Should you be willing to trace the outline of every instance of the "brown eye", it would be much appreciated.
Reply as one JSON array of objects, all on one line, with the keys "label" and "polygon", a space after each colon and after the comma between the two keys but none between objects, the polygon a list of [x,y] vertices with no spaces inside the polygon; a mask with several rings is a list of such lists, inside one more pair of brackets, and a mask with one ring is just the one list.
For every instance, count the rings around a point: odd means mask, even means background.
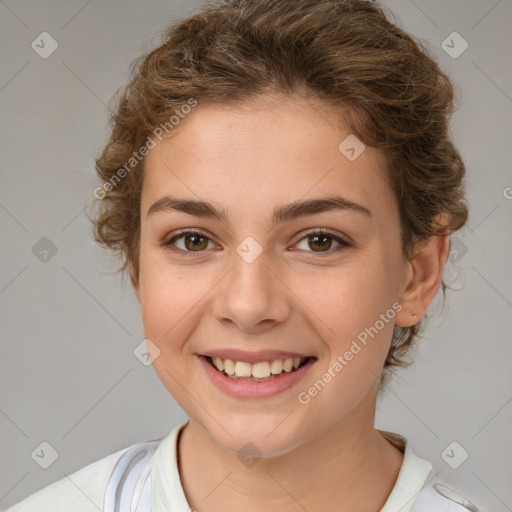
[{"label": "brown eye", "polygon": [[331,247],[333,239],[331,236],[325,235],[310,235],[308,238],[310,241],[308,245],[312,249],[316,251],[316,247],[320,248],[320,251],[327,250]]},{"label": "brown eye", "polygon": [[184,236],[184,244],[187,249],[192,251],[201,250],[206,248],[208,244],[206,237],[196,234],[188,234]]},{"label": "brown eye", "polygon": [[[344,248],[352,246],[351,244],[342,238],[323,230],[318,230],[311,232],[297,244],[298,248],[307,252],[322,253],[327,253],[327,255],[334,253]],[[331,250],[333,245],[333,240],[337,245]],[[303,247],[299,246],[303,243]]]},{"label": "brown eye", "polygon": [[163,243],[165,247],[176,252],[188,253],[197,252],[201,252],[208,248],[208,244],[212,241],[200,232],[192,231],[185,231]]}]

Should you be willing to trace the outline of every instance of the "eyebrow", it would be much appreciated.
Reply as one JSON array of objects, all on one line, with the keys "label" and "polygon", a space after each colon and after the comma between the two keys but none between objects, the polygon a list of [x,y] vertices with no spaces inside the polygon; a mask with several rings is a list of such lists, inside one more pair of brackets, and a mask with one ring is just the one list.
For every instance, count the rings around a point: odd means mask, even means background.
[{"label": "eyebrow", "polygon": [[[324,198],[299,201],[284,205],[280,205],[274,208],[272,219],[272,226],[305,216],[335,210],[341,210],[359,212],[371,218],[372,212],[366,207],[348,199],[338,196],[332,196]],[[147,217],[157,212],[166,211],[177,211],[186,213],[194,216],[208,218],[213,218],[227,223],[228,219],[227,211],[222,208],[219,209],[209,202],[174,197],[167,195],[158,200],[148,209]]]}]

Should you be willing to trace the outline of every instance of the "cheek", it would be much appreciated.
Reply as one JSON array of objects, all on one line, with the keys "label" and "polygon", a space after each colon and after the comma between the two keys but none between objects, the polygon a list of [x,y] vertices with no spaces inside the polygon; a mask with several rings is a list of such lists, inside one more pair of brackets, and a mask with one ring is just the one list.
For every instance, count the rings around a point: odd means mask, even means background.
[{"label": "cheek", "polygon": [[[376,251],[372,254],[368,253],[354,264],[337,270],[315,282],[315,286],[301,287],[298,294],[308,306],[305,310],[314,313],[311,317],[326,345],[329,355],[327,359],[331,366],[337,359],[339,355],[342,359],[343,373],[347,379],[357,376],[357,369],[366,368],[377,374],[380,370],[388,351],[395,323],[396,309],[396,261],[391,265],[389,256],[380,251]],[[294,285],[294,289],[299,289],[301,283],[297,281]]]},{"label": "cheek", "polygon": [[186,406],[186,397],[180,396],[183,391],[182,384],[187,381],[187,370],[183,355],[183,345],[193,327],[189,325],[190,313],[193,307],[187,289],[190,293],[190,286],[185,278],[179,276],[172,278],[159,270],[157,266],[145,266],[141,264],[141,312],[145,338],[150,340],[158,349],[158,356],[153,360],[152,367],[170,394],[181,403],[183,399]]},{"label": "cheek", "polygon": [[145,334],[151,340],[162,349],[178,336],[183,329],[183,319],[187,317],[187,313],[191,310],[198,299],[194,300],[196,294],[191,293],[191,287],[185,276],[174,273],[172,276],[167,269],[156,261],[151,261],[142,257],[140,269],[141,311]]},{"label": "cheek", "polygon": [[317,288],[308,298],[309,304],[321,321],[316,320],[315,324],[324,342],[325,356],[321,361],[315,374],[303,389],[303,399],[314,401],[316,395],[323,397],[316,402],[321,416],[321,404],[329,403],[341,414],[352,409],[367,393],[370,388],[376,384],[388,352],[393,333],[396,311],[393,307],[394,301],[388,274],[384,271],[385,267],[374,258],[372,266],[352,267],[350,272],[341,272],[325,282],[327,293],[320,294]]},{"label": "cheek", "polygon": [[327,328],[346,337],[357,334],[357,330],[373,324],[378,319],[379,315],[391,307],[396,297],[396,279],[394,271],[385,260],[384,255],[367,256],[337,269],[330,269],[322,275],[304,280],[296,277],[290,286],[302,300],[316,315],[318,319],[324,320]]}]

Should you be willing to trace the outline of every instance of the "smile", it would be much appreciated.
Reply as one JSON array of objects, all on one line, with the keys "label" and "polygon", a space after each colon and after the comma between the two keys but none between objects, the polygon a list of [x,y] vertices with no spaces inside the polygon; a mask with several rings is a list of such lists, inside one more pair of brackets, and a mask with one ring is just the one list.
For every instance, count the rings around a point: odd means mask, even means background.
[{"label": "smile", "polygon": [[220,372],[233,379],[242,380],[249,382],[262,382],[274,379],[284,372],[289,373],[293,372],[306,363],[309,358],[290,358],[283,360],[279,359],[275,359],[267,361],[261,361],[253,364],[243,361],[235,361],[218,357],[213,358],[206,356],[210,363]]},{"label": "smile", "polygon": [[279,359],[272,359],[250,363],[246,361],[238,361],[198,354],[197,358],[211,382],[220,391],[235,398],[248,399],[269,398],[292,388],[301,380],[318,359],[314,356],[306,357]]}]

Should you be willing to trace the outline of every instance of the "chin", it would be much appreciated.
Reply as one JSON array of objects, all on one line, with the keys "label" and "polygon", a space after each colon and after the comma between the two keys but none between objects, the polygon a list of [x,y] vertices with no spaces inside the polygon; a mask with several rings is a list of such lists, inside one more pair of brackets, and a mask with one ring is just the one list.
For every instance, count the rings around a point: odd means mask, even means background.
[{"label": "chin", "polygon": [[218,445],[240,457],[248,456],[261,457],[275,457],[289,452],[301,443],[304,435],[296,429],[291,418],[283,421],[286,415],[268,417],[264,416],[257,417],[253,414],[245,414],[240,417],[232,417],[219,424],[210,418],[205,422],[200,422],[211,437]]}]

